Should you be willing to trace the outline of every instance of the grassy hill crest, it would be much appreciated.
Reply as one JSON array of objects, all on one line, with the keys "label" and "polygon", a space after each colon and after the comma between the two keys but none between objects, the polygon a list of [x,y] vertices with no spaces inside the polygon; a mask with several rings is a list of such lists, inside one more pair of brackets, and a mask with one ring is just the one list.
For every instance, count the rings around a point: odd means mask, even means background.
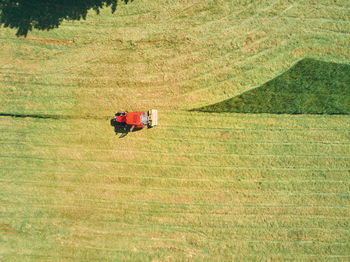
[{"label": "grassy hill crest", "polygon": [[309,58],[305,58],[298,62],[286,72],[259,87],[250,90],[242,94],[218,103],[200,108],[194,110],[212,112],[226,112],[249,113],[275,113],[298,114],[350,114],[350,65],[344,64],[326,62]]}]

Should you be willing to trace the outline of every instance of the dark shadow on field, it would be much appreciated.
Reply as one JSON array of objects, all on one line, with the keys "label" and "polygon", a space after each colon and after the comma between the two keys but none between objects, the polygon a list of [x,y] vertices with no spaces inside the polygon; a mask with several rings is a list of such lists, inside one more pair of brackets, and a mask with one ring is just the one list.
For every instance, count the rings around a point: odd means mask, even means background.
[{"label": "dark shadow on field", "polygon": [[128,135],[129,132],[136,132],[141,130],[143,128],[138,128],[136,127],[132,128],[132,126],[127,125],[123,123],[119,123],[115,121],[113,120],[115,119],[111,119],[110,122],[111,126],[115,127],[114,128],[114,132],[118,135],[120,134],[119,138],[122,138]]},{"label": "dark shadow on field", "polygon": [[66,115],[40,114],[36,114],[16,113],[8,113],[0,112],[0,117],[24,118],[42,119],[55,120],[105,120],[109,119],[109,116],[105,116],[87,115]]},{"label": "dark shadow on field", "polygon": [[18,118],[29,118],[46,119],[70,119],[73,117],[69,116],[59,115],[55,115],[37,114],[22,114],[4,113],[0,113],[0,117],[2,116]]},{"label": "dark shadow on field", "polygon": [[350,65],[322,61],[306,58],[297,63],[284,73],[256,88],[247,91],[242,94],[214,104],[190,110],[195,111],[219,113],[225,112],[236,113],[251,113],[255,114],[259,113],[282,114],[313,114],[318,115],[322,114],[333,115],[350,115]]}]

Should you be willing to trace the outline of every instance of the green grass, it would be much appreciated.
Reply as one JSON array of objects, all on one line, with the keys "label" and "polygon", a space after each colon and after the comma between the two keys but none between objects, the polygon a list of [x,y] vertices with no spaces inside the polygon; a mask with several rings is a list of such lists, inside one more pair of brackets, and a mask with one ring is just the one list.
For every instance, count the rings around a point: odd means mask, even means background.
[{"label": "green grass", "polygon": [[289,70],[281,75],[261,86],[251,90],[247,91],[240,95],[224,101],[197,109],[198,111],[211,112],[261,113],[307,114],[350,114],[350,65],[323,62],[312,59],[303,59]]},{"label": "green grass", "polygon": [[[297,1],[290,3],[283,1],[163,1],[138,0],[127,6],[121,5],[114,16],[106,9],[98,17],[92,12],[86,21],[66,22],[57,30],[46,32],[31,32],[28,39],[15,38],[15,30],[0,29],[0,261],[113,261],[126,260],[149,261],[185,260],[324,260],[348,260],[350,256],[350,160],[350,119],[348,115],[308,115],[210,113],[187,111],[234,97],[277,77],[305,57],[340,64],[350,64],[350,22],[348,1]],[[109,122],[117,110],[137,110],[159,109],[159,127],[130,133],[124,139],[117,136]]]},{"label": "green grass", "polygon": [[[209,259],[215,257],[219,259],[230,259],[233,255],[247,259],[261,259],[265,257],[311,259],[317,255],[324,259],[347,257],[349,248],[349,179],[349,119],[342,116],[289,116],[215,114],[210,117],[202,113],[166,112],[161,117],[162,125],[153,130],[130,134],[123,139],[117,139],[107,120],[63,120],[3,118],[2,123],[2,174],[3,223],[9,225],[15,233],[2,235],[6,245],[4,260],[16,260],[21,256],[33,261],[43,256],[51,259],[96,260],[165,258],[170,255],[173,259],[196,258]],[[190,119],[193,124],[185,124]]]}]

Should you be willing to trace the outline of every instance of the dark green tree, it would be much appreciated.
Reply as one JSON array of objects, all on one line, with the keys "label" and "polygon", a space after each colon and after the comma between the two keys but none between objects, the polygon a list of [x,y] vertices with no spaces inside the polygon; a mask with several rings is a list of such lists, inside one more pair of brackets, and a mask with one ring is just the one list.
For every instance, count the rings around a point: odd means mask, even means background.
[{"label": "dark green tree", "polygon": [[[3,25],[4,27],[17,28],[16,36],[27,36],[28,32],[34,28],[41,30],[48,30],[56,28],[61,24],[64,19],[69,20],[75,20],[86,19],[87,14],[89,9],[94,9],[98,15],[100,9],[106,6],[110,6],[113,14],[117,8],[118,0],[5,0],[0,0],[0,26]],[[134,0],[119,0],[128,3]]]}]

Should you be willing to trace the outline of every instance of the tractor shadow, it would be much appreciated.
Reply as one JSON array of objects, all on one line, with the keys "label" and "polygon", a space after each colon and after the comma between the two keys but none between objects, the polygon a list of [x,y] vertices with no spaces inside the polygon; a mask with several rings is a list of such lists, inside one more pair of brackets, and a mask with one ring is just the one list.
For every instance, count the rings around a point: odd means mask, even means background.
[{"label": "tractor shadow", "polygon": [[114,122],[112,118],[110,121],[110,125],[114,127],[114,132],[118,135],[120,134],[119,138],[122,138],[128,135],[128,133],[132,132],[136,132],[141,130],[143,128],[139,128],[135,127],[132,129],[132,127],[121,123]]}]

